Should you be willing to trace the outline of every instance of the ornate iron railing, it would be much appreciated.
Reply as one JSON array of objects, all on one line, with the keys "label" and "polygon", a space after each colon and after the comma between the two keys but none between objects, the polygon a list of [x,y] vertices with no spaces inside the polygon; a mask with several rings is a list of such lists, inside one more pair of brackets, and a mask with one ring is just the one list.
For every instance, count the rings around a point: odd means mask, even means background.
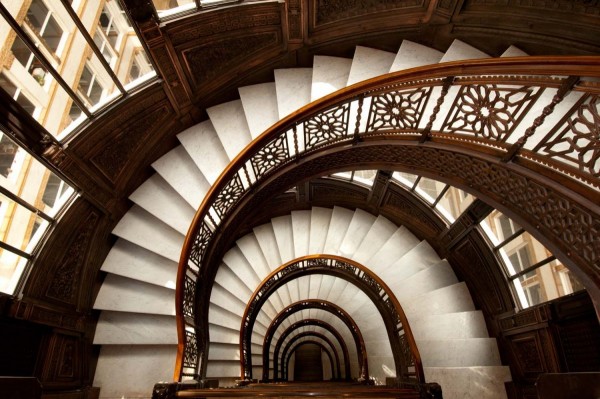
[{"label": "ornate iron railing", "polygon": [[[440,64],[386,75],[349,87],[315,102],[280,121],[255,140],[233,160],[210,190],[196,214],[186,238],[179,265],[176,299],[179,345],[175,377],[198,376],[206,344],[206,333],[196,318],[196,293],[211,289],[213,276],[206,267],[221,230],[230,222],[235,210],[284,170],[321,152],[361,144],[367,145],[371,140],[399,140],[416,147],[429,143],[442,143],[475,154],[484,154],[495,169],[482,170],[480,176],[485,176],[508,164],[516,164],[528,173],[525,184],[539,176],[556,180],[573,192],[598,192],[600,188],[600,86],[595,78],[600,77],[600,57],[521,57]],[[543,220],[543,231],[565,248],[572,247],[574,262],[593,270],[599,267],[600,253],[587,238],[592,232],[598,212],[592,211],[592,220],[584,226],[584,239],[574,241],[570,234]],[[507,198],[512,206],[524,202],[510,197],[510,189]],[[539,208],[523,211],[533,215],[542,212]],[[507,177],[505,184],[516,184]],[[382,160],[388,163],[396,161],[391,158]],[[553,204],[544,204],[544,211]]]}]

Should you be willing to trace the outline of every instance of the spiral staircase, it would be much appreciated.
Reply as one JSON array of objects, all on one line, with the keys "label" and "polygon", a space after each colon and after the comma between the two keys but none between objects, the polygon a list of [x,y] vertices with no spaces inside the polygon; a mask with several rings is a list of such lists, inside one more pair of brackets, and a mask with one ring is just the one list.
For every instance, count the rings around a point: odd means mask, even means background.
[{"label": "spiral staircase", "polygon": [[[239,88],[240,99],[209,108],[209,119],[177,135],[181,144],[152,164],[156,172],[129,197],[134,204],[113,230],[117,240],[102,266],[107,275],[93,307],[101,311],[93,343],[101,346],[94,385],[101,386],[101,398],[149,397],[154,382],[171,380],[177,345],[175,317],[175,283],[180,253],[190,222],[208,190],[220,174],[245,146],[275,122],[314,100],[347,86],[386,73],[440,62],[489,57],[481,51],[456,40],[445,53],[404,40],[397,54],[357,46],[353,59],[314,56],[313,67],[274,70],[275,82]],[[244,310],[252,293],[264,278],[283,263],[305,255],[324,253],[344,256],[368,267],[392,288],[407,316],[422,358],[426,380],[441,383],[445,398],[505,398],[504,382],[510,380],[510,372],[501,363],[495,339],[489,337],[481,312],[476,310],[465,284],[458,281],[448,263],[440,259],[427,242],[419,242],[408,229],[360,210],[335,209],[315,208],[276,218],[243,237],[227,252],[217,273],[211,296],[209,315],[211,342],[206,377],[219,379],[221,386],[231,385],[240,375],[239,331]],[[253,377],[262,376],[262,346],[266,329],[275,315],[290,303],[303,299],[323,299],[335,303],[346,310],[361,328],[368,353],[370,375],[380,384],[393,374],[393,359],[382,321],[369,299],[354,286],[338,278],[327,276],[306,276],[279,288],[261,310],[252,337]],[[348,346],[352,378],[358,376],[357,354],[346,327],[332,315],[315,310],[305,310],[287,319],[274,334],[277,338],[285,328],[302,319],[319,317],[338,328]],[[511,46],[502,56],[525,56],[523,52]],[[296,332],[319,331],[319,327],[306,327]],[[274,338],[270,352],[272,365]]]}]

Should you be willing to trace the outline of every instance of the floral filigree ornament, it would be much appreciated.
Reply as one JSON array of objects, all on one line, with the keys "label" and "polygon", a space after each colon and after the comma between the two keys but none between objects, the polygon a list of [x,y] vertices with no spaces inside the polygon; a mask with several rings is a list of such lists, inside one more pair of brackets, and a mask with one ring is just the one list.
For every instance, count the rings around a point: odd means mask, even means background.
[{"label": "floral filigree ornament", "polygon": [[495,85],[468,85],[462,87],[457,96],[456,101],[442,128],[443,131],[471,133],[475,135],[499,141],[503,141],[511,132],[524,113],[526,107],[534,97],[534,90],[528,87],[512,88],[500,88]]},{"label": "floral filigree ornament", "polygon": [[251,161],[252,167],[256,177],[260,177],[282,163],[289,158],[288,146],[285,134],[281,136],[273,140],[261,149],[252,157]]},{"label": "floral filigree ornament", "polygon": [[349,136],[347,128],[348,124],[349,104],[345,104],[331,110],[318,114],[307,121],[305,125],[305,143],[307,150],[320,144],[329,142]]},{"label": "floral filigree ornament", "polygon": [[235,175],[229,182],[226,186],[218,195],[213,205],[213,209],[220,217],[226,214],[231,207],[235,204],[242,195],[244,191],[239,175]]},{"label": "floral filigree ornament", "polygon": [[570,111],[566,120],[557,125],[545,139],[533,150],[544,153],[551,157],[576,167],[582,172],[587,172],[595,178],[600,178],[600,96],[591,96],[576,104]]},{"label": "floral filigree ornament", "polygon": [[385,129],[416,129],[421,115],[423,102],[430,90],[429,88],[421,88],[416,90],[401,92],[391,92],[379,95],[373,97],[367,130],[374,131]]}]

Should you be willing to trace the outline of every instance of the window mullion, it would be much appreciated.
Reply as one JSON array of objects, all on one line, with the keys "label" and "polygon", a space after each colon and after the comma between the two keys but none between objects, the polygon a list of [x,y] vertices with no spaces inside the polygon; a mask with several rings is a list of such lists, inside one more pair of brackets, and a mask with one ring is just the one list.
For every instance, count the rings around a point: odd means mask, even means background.
[{"label": "window mullion", "polygon": [[498,244],[498,245],[493,249],[497,251],[499,250],[508,243],[513,240],[517,237],[525,232],[525,231],[521,226],[521,228]]},{"label": "window mullion", "polygon": [[91,113],[69,85],[66,83],[62,77],[56,70],[42,53],[31,39],[23,30],[1,2],[0,4],[0,13],[19,37],[34,54],[42,64],[51,74],[76,104],[89,118],[93,115]]},{"label": "window mullion", "polygon": [[0,241],[0,248],[16,254],[16,255],[20,256],[29,260],[32,259],[32,255],[17,248],[13,246],[2,241]]},{"label": "window mullion", "polygon": [[72,7],[68,0],[61,0],[64,7],[67,11],[80,32],[84,37],[88,44],[92,49],[94,53],[97,57],[121,93],[123,96],[126,91],[118,78],[104,57],[101,51],[93,40],[90,34],[84,26]]},{"label": "window mullion", "polygon": [[50,222],[54,222],[54,219],[36,207],[30,204],[24,200],[20,197],[14,194],[2,186],[0,186],[0,193],[20,205],[32,212],[38,215],[44,219]]},{"label": "window mullion", "polygon": [[556,256],[552,255],[533,265],[528,267],[520,272],[508,277],[511,281],[516,279],[531,272],[548,263],[554,260],[556,260]]}]

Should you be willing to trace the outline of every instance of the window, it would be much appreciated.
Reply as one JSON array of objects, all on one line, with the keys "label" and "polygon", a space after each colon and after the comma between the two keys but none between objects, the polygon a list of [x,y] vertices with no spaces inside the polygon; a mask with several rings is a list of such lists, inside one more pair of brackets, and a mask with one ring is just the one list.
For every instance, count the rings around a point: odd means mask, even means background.
[{"label": "window", "polygon": [[544,246],[514,221],[496,210],[490,213],[479,225],[492,243],[494,250],[504,267],[505,274],[513,289],[517,302],[521,308],[526,308],[584,289],[581,284],[564,265],[557,260]]},{"label": "window", "polygon": [[11,80],[3,73],[0,76],[0,86],[30,115],[34,115],[36,110],[35,106],[24,94],[22,89],[13,84]]},{"label": "window", "polygon": [[83,69],[78,85],[78,90],[80,94],[82,94],[87,101],[90,106],[96,105],[103,97],[105,90],[99,81],[97,74],[93,70],[87,62]]},{"label": "window", "polygon": [[48,8],[42,0],[33,0],[27,12],[27,15],[25,21],[32,29],[41,41],[53,54],[57,54],[63,37],[64,32]]},{"label": "window", "polygon": [[22,274],[26,269],[27,263],[34,255],[39,242],[50,226],[54,221],[56,216],[64,207],[74,195],[74,190],[61,179],[14,142],[8,135],[0,132],[0,170],[2,174],[0,181],[0,291],[10,294],[14,294]]}]

